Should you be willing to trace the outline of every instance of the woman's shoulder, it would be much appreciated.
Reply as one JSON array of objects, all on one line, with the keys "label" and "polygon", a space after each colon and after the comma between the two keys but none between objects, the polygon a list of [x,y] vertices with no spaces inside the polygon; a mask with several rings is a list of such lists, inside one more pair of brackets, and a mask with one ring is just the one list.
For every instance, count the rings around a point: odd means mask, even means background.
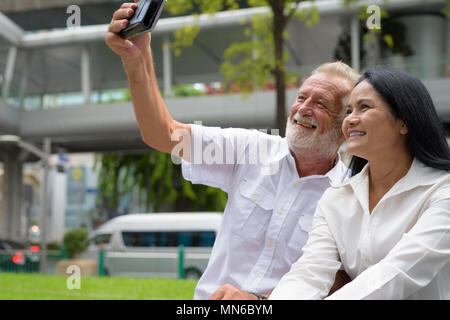
[{"label": "woman's shoulder", "polygon": [[352,202],[358,198],[354,190],[365,190],[364,184],[368,183],[367,182],[367,174],[365,169],[359,173],[353,176],[347,178],[339,183],[332,183],[329,188],[327,188],[321,198],[319,203],[322,206],[329,206],[334,207],[339,206],[346,207],[346,205]]},{"label": "woman's shoulder", "polygon": [[433,191],[431,195],[431,200],[437,201],[436,200],[450,199],[450,172],[441,171],[441,175],[439,179],[437,179],[431,187]]},{"label": "woman's shoulder", "polygon": [[328,201],[333,201],[333,199],[343,199],[354,196],[354,191],[352,187],[350,182],[345,182],[338,184],[334,184],[327,188],[321,198],[321,202]]},{"label": "woman's shoulder", "polygon": [[341,181],[337,182],[331,182],[330,184],[330,188],[328,189],[336,190],[336,192],[342,192],[346,190],[351,187],[352,184],[358,184],[362,182],[366,179],[367,175],[367,170],[365,167],[363,170],[355,175],[352,176],[350,170],[348,170],[346,174]]}]

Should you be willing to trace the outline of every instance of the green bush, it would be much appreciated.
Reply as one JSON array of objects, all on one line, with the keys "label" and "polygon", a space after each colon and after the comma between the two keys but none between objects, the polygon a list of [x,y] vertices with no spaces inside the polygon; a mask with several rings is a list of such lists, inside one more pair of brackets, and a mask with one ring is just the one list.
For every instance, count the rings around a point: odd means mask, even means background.
[{"label": "green bush", "polygon": [[84,251],[88,246],[88,234],[87,230],[82,228],[73,229],[66,232],[64,236],[63,242],[65,246],[68,258],[71,259],[76,257],[80,253]]}]

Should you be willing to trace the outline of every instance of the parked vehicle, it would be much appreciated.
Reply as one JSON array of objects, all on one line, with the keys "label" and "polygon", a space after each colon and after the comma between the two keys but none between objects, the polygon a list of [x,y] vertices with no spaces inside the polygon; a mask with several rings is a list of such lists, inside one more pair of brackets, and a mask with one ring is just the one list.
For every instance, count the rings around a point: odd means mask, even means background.
[{"label": "parked vehicle", "polygon": [[0,239],[0,271],[5,272],[38,272],[39,268],[39,253],[40,249],[39,246],[29,246],[25,243],[13,240],[5,239]]},{"label": "parked vehicle", "polygon": [[180,275],[179,262],[180,253],[182,255],[184,263],[183,269],[185,278],[198,279],[206,268],[214,241],[220,226],[222,213],[174,213],[134,214],[126,215],[115,218],[105,223],[92,233],[90,237],[90,244],[87,255],[92,258],[96,258],[100,249],[105,249],[104,267],[107,275],[143,277],[163,277],[176,278]]}]

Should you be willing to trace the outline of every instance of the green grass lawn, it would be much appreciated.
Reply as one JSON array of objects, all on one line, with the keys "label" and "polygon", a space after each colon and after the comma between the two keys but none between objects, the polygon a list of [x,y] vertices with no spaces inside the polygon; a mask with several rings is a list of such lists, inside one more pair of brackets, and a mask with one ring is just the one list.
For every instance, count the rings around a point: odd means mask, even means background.
[{"label": "green grass lawn", "polygon": [[192,299],[194,292],[196,281],[172,279],[146,278],[97,277],[81,277],[81,288],[72,290],[68,289],[66,284],[68,277],[63,276],[31,274],[0,273],[0,300],[113,300],[177,300]]}]

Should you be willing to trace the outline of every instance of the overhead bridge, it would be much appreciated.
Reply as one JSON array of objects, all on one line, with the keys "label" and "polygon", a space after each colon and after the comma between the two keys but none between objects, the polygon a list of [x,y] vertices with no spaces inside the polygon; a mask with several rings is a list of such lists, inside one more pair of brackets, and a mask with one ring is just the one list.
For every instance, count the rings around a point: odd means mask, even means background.
[{"label": "overhead bridge", "polygon": [[[0,101],[0,127],[12,134],[20,135],[24,140],[39,144],[46,138],[50,138],[54,148],[61,148],[69,152],[88,152],[135,151],[148,149],[141,139],[133,108],[132,103],[95,104],[69,108],[44,110],[25,111],[6,105],[4,101]],[[275,129],[274,119],[276,118],[275,97],[275,91],[255,92],[247,97],[240,95],[223,95],[164,99],[170,113],[175,120],[186,123],[200,122],[204,125],[210,126]],[[423,81],[430,91],[437,108],[440,117],[444,123],[450,123],[450,96],[447,91],[450,86],[450,79],[441,79]],[[296,90],[287,90],[287,101],[293,102],[296,95]]]},{"label": "overhead bridge", "polygon": [[[46,138],[50,138],[54,149],[61,148],[67,152],[99,152],[145,150],[149,148],[142,141],[131,102],[123,103],[83,105],[82,107],[75,107],[59,109],[25,111],[14,108],[0,101],[0,127],[12,134],[18,135],[27,141],[39,144]],[[165,99],[166,104],[173,118],[180,122],[189,123],[200,122],[204,125],[212,126],[275,129],[274,119],[276,119],[275,94],[272,90],[267,92],[257,92],[246,97],[239,95],[224,95]],[[288,90],[288,101],[294,101],[296,90]]]}]

